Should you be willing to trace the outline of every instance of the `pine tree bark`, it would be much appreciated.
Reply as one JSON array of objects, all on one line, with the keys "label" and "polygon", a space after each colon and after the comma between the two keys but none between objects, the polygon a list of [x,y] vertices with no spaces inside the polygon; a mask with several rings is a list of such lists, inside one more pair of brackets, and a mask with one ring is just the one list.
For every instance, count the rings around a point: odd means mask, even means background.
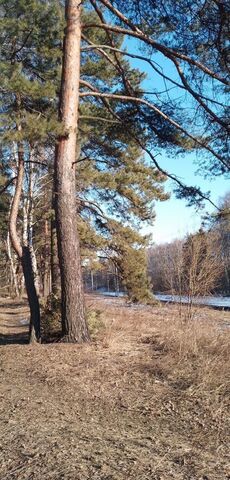
[{"label": "pine tree bark", "polygon": [[84,297],[82,279],[79,240],[77,225],[76,191],[75,178],[76,143],[78,127],[79,86],[80,74],[81,12],[81,0],[66,0],[66,28],[65,32],[60,107],[59,117],[62,122],[65,132],[58,142],[55,159],[55,204],[59,262],[60,266],[62,297],[62,324],[63,340],[69,342],[76,342],[80,343],[89,340],[89,334],[85,314]]},{"label": "pine tree bark", "polygon": [[31,258],[30,251],[28,246],[21,245],[21,242],[17,232],[17,220],[21,196],[22,195],[24,172],[24,153],[19,144],[18,154],[17,177],[15,188],[15,191],[11,207],[9,221],[9,231],[12,245],[20,260],[22,266],[30,310],[30,324],[29,339],[31,343],[40,341],[40,310],[38,298],[34,282],[34,278]]}]

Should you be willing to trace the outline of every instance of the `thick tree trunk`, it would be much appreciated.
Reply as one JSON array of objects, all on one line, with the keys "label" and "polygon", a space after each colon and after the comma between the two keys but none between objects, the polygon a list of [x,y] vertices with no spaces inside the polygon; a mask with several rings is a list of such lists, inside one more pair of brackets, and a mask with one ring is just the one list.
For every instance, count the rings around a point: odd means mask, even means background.
[{"label": "thick tree trunk", "polygon": [[81,263],[77,222],[76,193],[75,176],[76,142],[78,127],[79,85],[80,73],[81,11],[81,0],[66,0],[66,20],[67,24],[65,33],[60,108],[60,119],[65,130],[64,134],[59,140],[56,151],[55,166],[55,203],[59,261],[61,276],[62,300],[62,321],[63,339],[68,342],[83,342],[89,340],[89,335],[85,315],[84,298],[81,268]]},{"label": "thick tree trunk", "polygon": [[18,157],[17,176],[15,191],[10,211],[9,226],[9,231],[12,245],[21,262],[23,271],[30,310],[30,343],[37,341],[38,343],[40,340],[40,311],[38,299],[35,286],[30,252],[28,247],[21,245],[21,242],[17,232],[17,220],[19,208],[23,185],[24,171],[24,154],[19,145]]}]

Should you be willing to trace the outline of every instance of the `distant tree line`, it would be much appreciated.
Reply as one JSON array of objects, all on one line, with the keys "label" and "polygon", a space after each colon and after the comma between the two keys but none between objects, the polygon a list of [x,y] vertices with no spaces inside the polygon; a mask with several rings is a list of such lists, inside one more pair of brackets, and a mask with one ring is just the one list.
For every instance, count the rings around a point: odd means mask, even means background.
[{"label": "distant tree line", "polygon": [[153,287],[154,292],[165,292],[180,295],[194,296],[211,294],[215,293],[227,295],[230,295],[230,193],[227,193],[220,203],[220,212],[206,219],[206,228],[201,229],[196,233],[188,236],[182,240],[175,240],[169,243],[151,247],[148,251],[148,269]]}]

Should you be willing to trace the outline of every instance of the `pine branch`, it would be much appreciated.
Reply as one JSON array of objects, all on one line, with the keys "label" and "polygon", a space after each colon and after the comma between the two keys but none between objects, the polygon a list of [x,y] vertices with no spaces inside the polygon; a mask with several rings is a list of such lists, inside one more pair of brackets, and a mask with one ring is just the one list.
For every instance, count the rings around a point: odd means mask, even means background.
[{"label": "pine branch", "polygon": [[26,36],[24,41],[20,47],[13,52],[11,58],[11,62],[15,59],[16,55],[22,51],[26,44],[29,38],[33,31],[33,30],[34,29],[30,30]]},{"label": "pine branch", "polygon": [[[137,97],[107,93],[102,93],[94,90],[94,86],[90,86],[92,91],[80,92],[81,97],[91,96],[96,97],[103,99],[110,99],[119,100],[137,103],[145,105],[163,118],[183,133],[189,138],[193,140],[196,144],[204,148],[217,158],[229,171],[230,165],[217,153],[208,145],[201,141],[195,137],[179,124],[170,117],[163,112],[157,107],[148,101],[144,99]],[[81,85],[89,86],[89,82],[81,81]]]},{"label": "pine branch", "polygon": [[[87,51],[92,49],[99,50],[108,49],[129,57],[134,59],[141,60],[149,64],[157,74],[159,74],[163,79],[168,81],[177,87],[185,91],[187,91],[186,87],[182,84],[179,83],[161,71],[162,67],[160,66],[154,61],[145,56],[132,53],[128,52],[128,51],[117,48],[115,48],[105,44],[94,44],[88,41],[87,37],[84,34],[83,38],[89,43],[89,46],[82,47],[80,51]],[[218,101],[208,97],[200,93],[198,93],[199,97],[207,101],[223,107],[226,105]],[[158,65],[159,69],[155,66]]]},{"label": "pine branch", "polygon": [[8,188],[17,178],[17,176],[13,177],[8,181],[6,183],[0,190],[0,195],[4,193]]},{"label": "pine branch", "polygon": [[85,120],[102,121],[102,122],[111,123],[113,124],[120,123],[116,121],[105,117],[97,116],[83,115],[79,115],[79,118]]},{"label": "pine branch", "polygon": [[[121,63],[118,56],[116,52],[114,52],[114,55],[117,67],[116,68],[120,74],[121,74],[124,85],[127,91],[131,94],[133,90],[130,82],[125,73]],[[102,24],[104,24],[105,20],[102,12],[98,7],[95,0],[90,0],[92,5],[98,16]],[[110,32],[106,31],[106,32],[110,45],[115,48],[115,44],[112,36]]]},{"label": "pine branch", "polygon": [[[187,186],[176,176],[163,169],[156,160],[156,156],[153,155],[150,149],[146,147],[143,142],[139,139],[127,125],[127,124],[118,114],[114,112],[109,104],[109,110],[112,115],[124,126],[127,132],[136,142],[141,148],[150,158],[154,164],[157,169],[165,176],[175,182],[182,191],[186,192],[187,197],[191,196],[198,195],[202,200],[207,201],[215,208],[219,210],[218,206],[205,194],[198,188],[193,186]],[[86,82],[88,87],[95,88],[88,82]]]},{"label": "pine branch", "polygon": [[46,166],[44,167],[48,168],[48,165],[45,163],[33,160],[25,160],[24,163],[35,164],[42,166]]},{"label": "pine branch", "polygon": [[200,97],[200,95],[192,89],[192,88],[189,84],[181,68],[179,63],[176,59],[172,58],[172,60],[175,66],[183,84],[185,88],[197,101],[212,118],[229,132],[230,132],[230,128],[229,125],[216,115],[203,101]]},{"label": "pine branch", "polygon": [[230,85],[228,81],[214,72],[206,66],[190,57],[173,49],[167,47],[157,42],[147,35],[140,29],[135,25],[123,14],[117,9],[113,6],[109,0],[101,0],[101,3],[106,7],[117,17],[131,29],[129,30],[119,27],[105,24],[97,25],[93,24],[85,25],[84,28],[88,28],[92,26],[99,28],[102,28],[119,33],[133,36],[141,40],[157,49],[167,57],[171,59],[171,55],[175,56],[175,57],[185,61],[191,65],[194,65],[208,75],[226,85]]}]

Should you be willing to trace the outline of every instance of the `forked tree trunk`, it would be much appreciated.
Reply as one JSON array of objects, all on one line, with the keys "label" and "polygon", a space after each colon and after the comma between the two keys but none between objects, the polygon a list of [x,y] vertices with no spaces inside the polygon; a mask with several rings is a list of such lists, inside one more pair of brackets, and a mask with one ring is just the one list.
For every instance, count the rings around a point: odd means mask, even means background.
[{"label": "forked tree trunk", "polygon": [[30,311],[30,343],[36,342],[40,342],[40,311],[38,298],[35,286],[30,251],[28,246],[22,246],[17,231],[17,220],[23,184],[24,172],[24,154],[19,145],[18,156],[17,177],[14,196],[13,199],[10,212],[9,225],[9,231],[12,245],[21,262],[24,276]]},{"label": "forked tree trunk", "polygon": [[59,139],[56,151],[55,164],[55,203],[59,262],[60,266],[62,297],[62,324],[63,340],[69,342],[83,342],[89,340],[89,334],[85,314],[84,297],[82,279],[79,240],[77,225],[76,191],[75,178],[76,142],[78,127],[79,87],[80,72],[81,14],[81,0],[66,0],[66,28],[64,40],[64,49],[59,117],[65,131]]}]

